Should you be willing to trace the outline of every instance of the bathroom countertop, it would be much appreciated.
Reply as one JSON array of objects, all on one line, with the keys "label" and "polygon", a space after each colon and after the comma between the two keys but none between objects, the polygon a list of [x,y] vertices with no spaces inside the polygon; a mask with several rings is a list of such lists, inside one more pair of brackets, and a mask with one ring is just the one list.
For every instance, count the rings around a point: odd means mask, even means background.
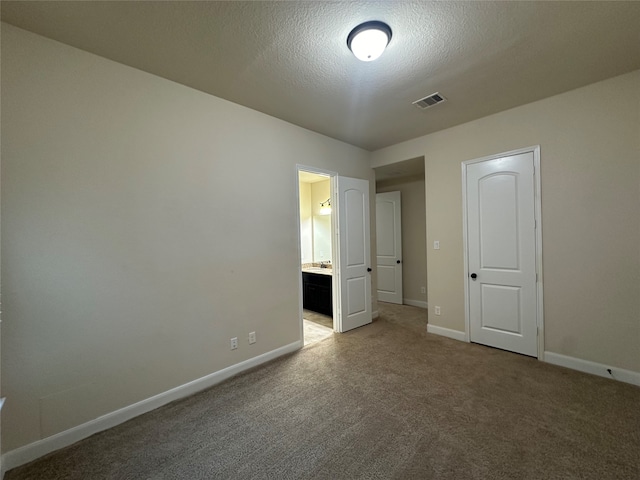
[{"label": "bathroom countertop", "polygon": [[330,268],[311,267],[309,268],[302,268],[302,272],[309,273],[319,274],[332,276],[332,269]]}]

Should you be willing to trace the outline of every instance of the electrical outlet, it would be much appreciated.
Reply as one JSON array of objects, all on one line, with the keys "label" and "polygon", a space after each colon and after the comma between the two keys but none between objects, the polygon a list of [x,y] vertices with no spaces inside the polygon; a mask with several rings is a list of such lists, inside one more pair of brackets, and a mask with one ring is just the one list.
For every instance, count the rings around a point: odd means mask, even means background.
[{"label": "electrical outlet", "polygon": [[439,240],[435,240],[434,243],[434,247],[433,245],[434,250],[436,250],[440,249],[440,244]]},{"label": "electrical outlet", "polygon": [[238,338],[236,337],[234,337],[230,339],[231,350],[234,350],[238,348]]},{"label": "electrical outlet", "polygon": [[421,292],[422,294],[426,294],[426,287],[424,286],[421,287]]},{"label": "electrical outlet", "polygon": [[441,315],[441,308],[440,306],[436,306],[435,305],[434,310],[435,315]]},{"label": "electrical outlet", "polygon": [[253,344],[256,343],[256,333],[254,332],[250,332],[249,335],[249,344]]}]

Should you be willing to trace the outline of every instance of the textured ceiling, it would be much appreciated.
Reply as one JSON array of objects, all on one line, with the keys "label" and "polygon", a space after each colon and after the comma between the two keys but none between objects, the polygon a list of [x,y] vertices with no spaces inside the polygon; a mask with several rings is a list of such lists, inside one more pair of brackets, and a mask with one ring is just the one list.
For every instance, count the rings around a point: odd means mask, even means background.
[{"label": "textured ceiling", "polygon": [[[399,1],[193,2],[147,1],[30,2],[1,1],[2,21],[252,108],[340,140],[373,150],[640,68],[640,2],[403,2]],[[359,62],[346,47],[346,36],[355,25],[372,19],[388,22],[394,34],[387,50],[376,62]],[[411,102],[437,91],[449,101],[425,111],[418,110]]]}]

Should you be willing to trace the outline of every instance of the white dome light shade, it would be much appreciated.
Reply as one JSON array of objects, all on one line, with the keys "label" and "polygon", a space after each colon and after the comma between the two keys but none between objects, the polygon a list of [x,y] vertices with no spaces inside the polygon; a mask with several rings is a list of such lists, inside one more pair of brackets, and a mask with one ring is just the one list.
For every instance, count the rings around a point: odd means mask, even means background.
[{"label": "white dome light shade", "polygon": [[347,44],[350,49],[357,58],[362,61],[372,61],[377,59],[383,53],[391,38],[392,33],[390,28],[387,24],[377,21],[370,21],[357,26],[350,33],[347,39]]}]

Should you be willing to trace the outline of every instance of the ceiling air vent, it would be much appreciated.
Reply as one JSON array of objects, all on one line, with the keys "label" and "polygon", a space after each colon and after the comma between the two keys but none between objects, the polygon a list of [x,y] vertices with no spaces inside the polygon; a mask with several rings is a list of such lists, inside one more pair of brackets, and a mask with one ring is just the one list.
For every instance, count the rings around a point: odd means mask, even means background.
[{"label": "ceiling air vent", "polygon": [[447,101],[445,97],[436,92],[428,96],[413,102],[414,105],[421,109],[426,109],[436,105],[445,101]]}]

